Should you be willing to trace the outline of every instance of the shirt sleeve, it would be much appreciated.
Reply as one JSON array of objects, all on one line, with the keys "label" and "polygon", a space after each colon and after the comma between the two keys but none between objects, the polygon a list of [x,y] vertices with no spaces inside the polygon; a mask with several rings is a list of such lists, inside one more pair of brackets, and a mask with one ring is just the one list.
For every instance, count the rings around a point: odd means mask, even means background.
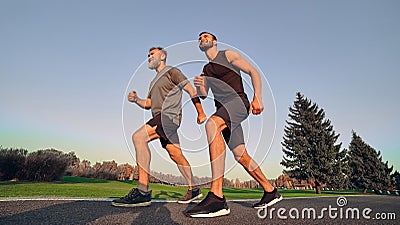
[{"label": "shirt sleeve", "polygon": [[185,75],[178,69],[177,68],[173,68],[169,70],[171,78],[171,81],[180,88],[183,89],[183,88],[189,81]]},{"label": "shirt sleeve", "polygon": [[147,99],[151,99],[151,87],[150,85],[148,92]]}]

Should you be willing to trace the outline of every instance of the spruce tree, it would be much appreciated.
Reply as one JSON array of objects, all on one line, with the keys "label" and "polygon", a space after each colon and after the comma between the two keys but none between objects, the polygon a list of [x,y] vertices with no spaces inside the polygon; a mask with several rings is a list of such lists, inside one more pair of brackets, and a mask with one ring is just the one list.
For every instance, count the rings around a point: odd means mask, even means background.
[{"label": "spruce tree", "polygon": [[350,184],[352,188],[362,189],[365,194],[367,189],[382,190],[386,190],[392,186],[392,180],[390,174],[394,167],[389,168],[387,162],[383,163],[380,151],[378,152],[372,147],[363,141],[361,137],[359,136],[353,130],[352,135],[352,139],[350,143],[349,150],[350,150],[349,154],[350,158],[349,162],[350,170]]},{"label": "spruce tree", "polygon": [[320,185],[324,183],[336,188],[341,187],[345,184],[347,165],[346,151],[340,151],[341,143],[336,144],[339,135],[335,133],[331,124],[330,120],[326,119],[324,110],[319,108],[317,104],[306,98],[301,93],[297,93],[293,106],[289,108],[289,118],[291,119],[286,121],[285,132],[282,144],[284,156],[281,164],[286,168],[283,172],[294,178],[301,180],[307,180],[312,179],[315,183],[316,193],[321,193],[320,189]]},{"label": "spruce tree", "polygon": [[393,174],[392,176],[394,180],[395,188],[395,189],[400,190],[400,173],[396,170]]}]

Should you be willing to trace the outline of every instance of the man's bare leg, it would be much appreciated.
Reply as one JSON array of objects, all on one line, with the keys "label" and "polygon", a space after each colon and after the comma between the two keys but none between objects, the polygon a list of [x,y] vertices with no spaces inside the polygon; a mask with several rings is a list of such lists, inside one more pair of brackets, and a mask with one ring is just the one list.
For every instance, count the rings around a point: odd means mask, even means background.
[{"label": "man's bare leg", "polygon": [[211,116],[209,120],[207,121],[206,126],[207,137],[209,145],[209,149],[210,159],[212,170],[212,180],[211,187],[210,191],[219,197],[223,197],[222,188],[224,175],[225,165],[226,148],[224,140],[221,131],[226,128],[226,124],[225,124],[224,120],[219,117],[215,116]]},{"label": "man's bare leg", "polygon": [[166,149],[168,152],[170,157],[177,165],[179,170],[184,177],[187,181],[189,186],[189,189],[193,189],[193,177],[191,168],[189,163],[182,153],[180,146],[176,144],[167,144]]},{"label": "man's bare leg", "polygon": [[148,146],[148,142],[154,139],[159,137],[155,131],[156,127],[152,127],[146,124],[140,128],[133,134],[132,138],[136,153],[136,159],[138,167],[138,173],[139,177],[138,184],[138,189],[147,192],[149,189],[149,178],[150,166],[151,154],[150,150]]},{"label": "man's bare leg", "polygon": [[235,158],[251,176],[262,186],[264,190],[268,192],[272,192],[275,188],[270,184],[268,180],[263,173],[260,168],[255,161],[251,158],[246,149],[244,144],[242,144],[238,146],[232,151],[233,153]]}]

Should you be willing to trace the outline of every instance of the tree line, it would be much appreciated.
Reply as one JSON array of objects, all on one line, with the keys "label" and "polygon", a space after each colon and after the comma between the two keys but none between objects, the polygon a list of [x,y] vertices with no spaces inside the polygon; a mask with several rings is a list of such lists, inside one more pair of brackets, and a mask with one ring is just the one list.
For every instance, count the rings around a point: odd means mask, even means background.
[{"label": "tree line", "polygon": [[[4,148],[0,145],[0,181],[7,181],[11,180],[18,181],[24,180],[29,181],[44,181],[46,182],[62,180],[63,176],[72,176],[111,180],[138,180],[138,168],[127,163],[118,165],[114,160],[110,161],[97,162],[93,164],[87,159],[82,160],[73,152],[65,153],[62,151],[54,149],[45,149],[29,153],[24,149]],[[170,174],[165,174],[161,172],[151,171],[149,179],[151,183],[157,183],[173,185],[187,185],[186,179],[182,176],[177,176]],[[224,178],[223,183],[225,187],[250,188],[255,188],[259,187],[258,183],[252,180],[240,182],[238,179],[234,180]],[[210,187],[211,177],[201,177],[193,176],[194,182],[204,187]]]},{"label": "tree line", "polygon": [[362,189],[365,193],[367,189],[378,190],[387,190],[400,189],[399,171],[393,171],[393,166],[389,166],[389,162],[383,162],[381,153],[369,145],[354,131],[352,131],[352,138],[348,149],[341,147],[342,143],[336,143],[340,134],[336,134],[330,120],[325,118],[325,114],[324,110],[300,93],[298,91],[293,106],[289,107],[289,119],[286,123],[282,145],[282,150],[284,154],[281,164],[285,167],[283,172],[290,177],[302,181],[309,181],[313,183],[317,193],[321,193],[321,186],[331,187],[337,189]]},{"label": "tree line", "polygon": [[[138,180],[138,170],[136,166],[135,167],[128,164],[124,164],[118,165],[114,160],[110,161],[97,162],[92,165],[91,162],[85,159],[81,161],[74,152],[65,153],[62,151],[54,149],[46,149],[28,153],[27,149],[4,148],[0,145],[0,180],[7,180],[45,181],[55,181],[62,180],[63,176],[72,176],[92,178],[111,180]],[[174,177],[151,171],[150,182],[155,183],[162,183],[162,181],[156,177],[167,178],[172,178],[176,180]]]}]

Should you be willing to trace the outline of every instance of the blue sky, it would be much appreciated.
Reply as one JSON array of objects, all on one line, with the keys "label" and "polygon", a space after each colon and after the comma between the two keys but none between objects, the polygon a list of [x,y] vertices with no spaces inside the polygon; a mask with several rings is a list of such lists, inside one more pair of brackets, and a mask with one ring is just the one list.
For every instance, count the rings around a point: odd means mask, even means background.
[{"label": "blue sky", "polygon": [[[134,163],[129,135],[151,115],[125,102],[126,89],[137,89],[143,98],[154,73],[143,68],[148,49],[154,45],[166,47],[196,40],[199,32],[207,30],[215,33],[220,41],[236,48],[247,55],[260,70],[269,84],[264,86],[266,109],[261,117],[251,116],[246,124],[248,138],[259,136],[260,128],[264,136],[249,144],[250,148],[254,145],[256,158],[269,178],[274,178],[281,174],[282,168],[279,164],[282,158],[281,143],[288,110],[295,98],[295,93],[299,91],[323,108],[343,143],[342,147],[347,149],[353,129],[370,145],[381,152],[383,158],[400,170],[399,141],[397,112],[399,112],[400,52],[399,1],[298,1],[241,1],[204,1],[191,3],[181,1],[0,1],[0,106],[0,144],[4,147],[21,147],[32,151],[45,148],[56,148],[67,152],[74,151],[81,158],[95,162],[115,159],[118,163]],[[152,145],[153,156],[152,169],[178,174],[177,170],[167,159],[161,163],[157,159],[165,153],[155,141]],[[204,141],[203,126],[198,127],[194,123],[190,105],[188,103],[186,120],[192,123],[181,129],[188,130],[190,140]],[[201,62],[180,66],[190,79],[202,68]],[[230,178],[251,179],[242,168],[235,167],[226,175]],[[195,153],[187,152],[194,164],[202,165],[196,154],[208,159],[206,150]],[[210,175],[205,165],[194,171],[196,175]],[[200,54],[197,48],[188,49],[183,55]],[[168,62],[173,64],[176,50],[172,47]],[[274,124],[276,128],[274,141],[268,151],[272,137]],[[234,165],[232,158],[228,153],[228,165]]]}]

